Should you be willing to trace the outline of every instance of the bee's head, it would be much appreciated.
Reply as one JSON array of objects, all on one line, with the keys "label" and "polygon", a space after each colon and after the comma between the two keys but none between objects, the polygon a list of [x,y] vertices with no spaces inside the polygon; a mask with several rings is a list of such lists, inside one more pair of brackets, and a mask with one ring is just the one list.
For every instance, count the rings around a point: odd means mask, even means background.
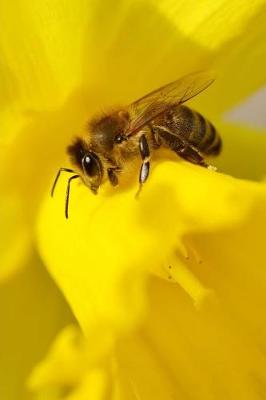
[{"label": "bee's head", "polygon": [[86,143],[80,139],[77,139],[72,145],[68,147],[67,151],[70,156],[73,163],[78,166],[82,173],[83,178],[86,185],[91,189],[94,194],[96,194],[99,187],[102,181],[103,175],[103,167],[102,163],[100,159],[96,153],[88,149]]}]

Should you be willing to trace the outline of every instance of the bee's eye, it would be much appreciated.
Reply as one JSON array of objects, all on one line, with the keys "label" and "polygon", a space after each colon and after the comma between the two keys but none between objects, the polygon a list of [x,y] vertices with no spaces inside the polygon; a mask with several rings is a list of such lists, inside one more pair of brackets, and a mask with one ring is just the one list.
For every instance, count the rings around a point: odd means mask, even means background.
[{"label": "bee's eye", "polygon": [[119,144],[128,139],[127,138],[125,135],[119,134],[115,136],[114,141],[115,143]]},{"label": "bee's eye", "polygon": [[93,177],[100,174],[100,169],[99,160],[97,156],[92,153],[88,153],[83,157],[82,162],[83,168],[85,173],[90,177]]}]

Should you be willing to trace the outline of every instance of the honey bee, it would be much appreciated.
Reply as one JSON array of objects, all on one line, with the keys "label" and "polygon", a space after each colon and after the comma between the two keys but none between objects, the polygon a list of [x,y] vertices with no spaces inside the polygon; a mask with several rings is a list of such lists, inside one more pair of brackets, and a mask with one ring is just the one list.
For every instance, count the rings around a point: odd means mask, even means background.
[{"label": "honey bee", "polygon": [[73,180],[79,178],[96,194],[103,181],[107,178],[113,186],[117,186],[119,182],[119,175],[127,162],[139,156],[142,161],[139,174],[139,190],[146,181],[149,175],[150,167],[150,160],[153,152],[162,147],[168,148],[187,161],[208,168],[213,168],[205,160],[204,156],[218,155],[221,149],[221,139],[214,126],[199,113],[182,104],[206,89],[214,80],[214,75],[206,70],[187,75],[156,90],[139,99],[128,106],[89,121],[87,134],[83,137],[77,137],[67,150],[75,170],[67,168],[60,168],[55,179],[51,193],[52,197],[62,170],[74,174],[68,180],[66,191],[65,215],[68,219],[68,212],[70,185]]}]

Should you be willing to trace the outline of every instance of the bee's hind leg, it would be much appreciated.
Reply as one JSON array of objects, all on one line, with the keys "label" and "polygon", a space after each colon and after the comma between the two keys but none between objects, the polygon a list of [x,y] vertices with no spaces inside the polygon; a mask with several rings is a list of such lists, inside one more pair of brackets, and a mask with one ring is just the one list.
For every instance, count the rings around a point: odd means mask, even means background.
[{"label": "bee's hind leg", "polygon": [[211,170],[216,170],[216,168],[206,162],[202,155],[197,149],[192,146],[188,145],[185,144],[185,145],[181,147],[177,150],[175,152],[181,157],[186,160],[190,162],[204,167]]},{"label": "bee's hind leg", "polygon": [[142,134],[139,139],[139,149],[142,160],[142,164],[140,169],[139,178],[139,188],[136,197],[138,197],[143,185],[146,181],[148,179],[150,167],[150,152],[148,142],[146,137],[145,134]]}]

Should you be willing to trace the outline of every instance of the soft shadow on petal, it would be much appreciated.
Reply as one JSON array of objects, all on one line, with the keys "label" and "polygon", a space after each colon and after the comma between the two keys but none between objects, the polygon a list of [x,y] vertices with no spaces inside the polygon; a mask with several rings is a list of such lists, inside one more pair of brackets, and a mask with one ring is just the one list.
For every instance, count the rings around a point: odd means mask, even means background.
[{"label": "soft shadow on petal", "polygon": [[14,196],[1,196],[0,218],[3,232],[1,236],[0,251],[0,283],[11,276],[20,268],[24,265],[31,251],[32,239],[28,228],[26,228],[24,216],[21,207],[21,205],[18,198]]},{"label": "soft shadow on petal", "polygon": [[13,277],[1,285],[0,294],[0,312],[1,318],[0,343],[0,398],[10,400],[27,399],[31,398],[29,393],[26,389],[26,380],[34,365],[43,357],[56,334],[64,326],[75,319],[71,314],[68,306],[61,294],[45,271],[37,256],[32,256],[31,260],[26,262],[26,266]]}]

